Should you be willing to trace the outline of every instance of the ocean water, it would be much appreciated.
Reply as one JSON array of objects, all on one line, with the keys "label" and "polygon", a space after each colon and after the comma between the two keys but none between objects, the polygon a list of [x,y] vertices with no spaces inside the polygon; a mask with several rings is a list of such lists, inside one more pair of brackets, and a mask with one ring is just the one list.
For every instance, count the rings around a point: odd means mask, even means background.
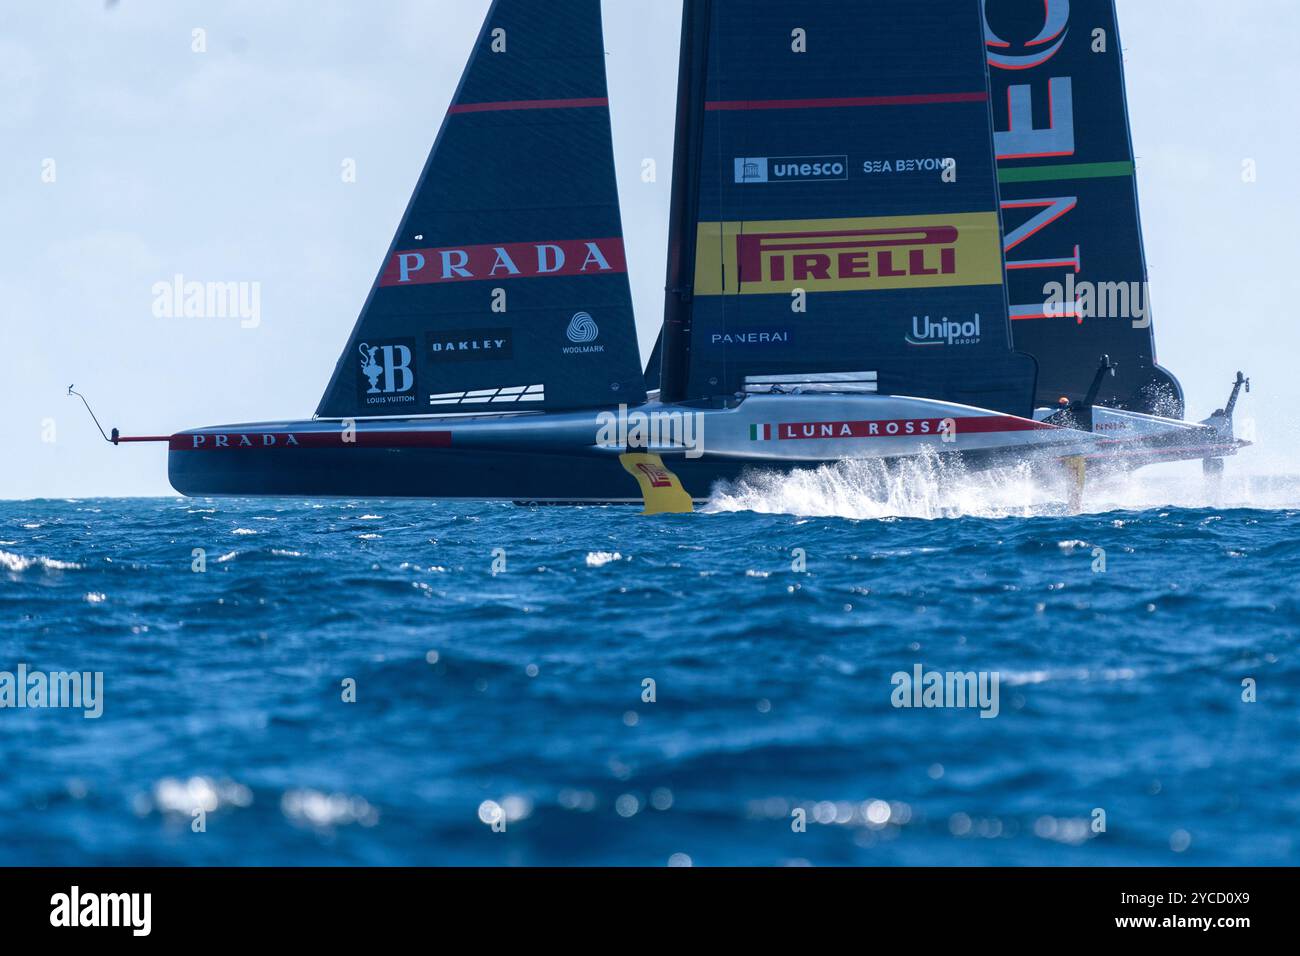
[{"label": "ocean water", "polygon": [[[515,865],[1300,864],[1300,484],[1232,479],[1213,494],[1197,479],[1094,488],[1085,514],[1063,515],[1047,490],[1017,472],[951,481],[846,466],[720,490],[701,514],[644,518],[631,508],[521,508],[503,504],[366,501],[127,499],[0,502],[0,670],[102,672],[101,717],[70,708],[0,708],[0,864],[510,864]],[[993,706],[897,707],[897,673],[983,673]]]}]

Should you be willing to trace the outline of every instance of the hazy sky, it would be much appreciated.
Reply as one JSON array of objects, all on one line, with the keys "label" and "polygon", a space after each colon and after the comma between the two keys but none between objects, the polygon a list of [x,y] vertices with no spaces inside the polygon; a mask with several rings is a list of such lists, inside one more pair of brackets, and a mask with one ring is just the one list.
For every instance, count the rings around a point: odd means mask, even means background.
[{"label": "hazy sky", "polygon": [[[489,2],[485,0],[0,0],[0,318],[7,369],[0,420],[0,498],[169,493],[164,446],[107,446],[66,386],[86,391],[104,423],[134,434],[163,434],[198,425],[311,416],[374,277],[452,94]],[[1300,399],[1297,241],[1300,67],[1294,55],[1300,8],[1294,0],[1119,0],[1159,357],[1183,382],[1191,416],[1203,417],[1224,401],[1233,372],[1243,367],[1257,382],[1241,413],[1255,418],[1262,448],[1249,451],[1229,467],[1253,471],[1297,470],[1295,415]],[[604,0],[616,153],[632,284],[644,351],[661,320],[680,0]],[[260,283],[260,325],[243,329],[240,320],[156,317],[153,286],[179,273],[192,280]],[[641,181],[645,157],[658,160],[659,182]],[[1256,161],[1258,181],[1242,182],[1245,159]],[[193,52],[195,28],[205,30],[207,52]],[[355,161],[355,182],[344,181],[345,161]]]}]

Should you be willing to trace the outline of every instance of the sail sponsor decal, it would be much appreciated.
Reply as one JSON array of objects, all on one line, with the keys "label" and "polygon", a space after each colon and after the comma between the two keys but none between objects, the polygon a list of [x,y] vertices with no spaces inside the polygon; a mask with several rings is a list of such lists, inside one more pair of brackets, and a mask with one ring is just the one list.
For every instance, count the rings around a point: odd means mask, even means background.
[{"label": "sail sponsor decal", "polygon": [[169,438],[169,451],[206,451],[268,449],[339,448],[365,447],[370,448],[447,447],[452,444],[452,432],[443,430],[361,430],[342,428],[338,431],[289,432],[285,431],[230,431],[176,434]]},{"label": "sail sponsor decal", "polygon": [[956,159],[952,157],[902,157],[864,160],[861,167],[864,174],[871,176],[886,174],[898,175],[923,173],[938,174],[956,170]]},{"label": "sail sponsor decal", "polygon": [[992,415],[955,418],[894,419],[886,420],[854,420],[750,424],[750,441],[865,439],[903,437],[935,437],[945,441],[946,435],[1032,431],[1053,429],[1053,425],[1013,416]]},{"label": "sail sponsor decal", "polygon": [[486,361],[508,360],[513,358],[513,328],[482,328],[478,329],[451,329],[425,332],[426,354],[434,363],[447,362]]},{"label": "sail sponsor decal", "polygon": [[849,160],[847,155],[830,155],[826,156],[787,157],[737,157],[734,161],[735,182],[739,184],[832,181],[843,181],[848,179]]},{"label": "sail sponsor decal", "polygon": [[978,344],[981,339],[981,317],[977,312],[971,320],[953,320],[945,316],[936,320],[928,316],[913,316],[911,332],[904,338],[910,346],[924,347],[969,345]]},{"label": "sail sponsor decal", "polygon": [[416,345],[414,337],[397,339],[366,341],[358,344],[359,368],[357,379],[358,400],[368,408],[411,404],[415,404],[416,364]]},{"label": "sail sponsor decal", "polygon": [[601,353],[605,351],[605,345],[597,343],[600,333],[598,324],[590,314],[581,310],[573,315],[566,329],[566,338],[573,344],[562,348],[562,352],[567,355]]},{"label": "sail sponsor decal", "polygon": [[953,156],[901,156],[869,157],[860,162],[844,154],[835,155],[783,157],[737,157],[733,160],[735,184],[768,184],[794,182],[806,182],[849,181],[851,172],[859,169],[864,176],[932,174],[955,173],[957,162]]},{"label": "sail sponsor decal", "polygon": [[625,274],[627,270],[624,246],[621,237],[586,240],[563,240],[517,243],[487,244],[415,249],[393,252],[379,280],[380,287],[530,278]]},{"label": "sail sponsor decal", "polygon": [[694,294],[703,296],[784,293],[800,287],[809,292],[828,292],[993,285],[1003,282],[998,215],[993,212],[900,217],[738,222],[699,222]]},{"label": "sail sponsor decal", "polygon": [[792,337],[790,330],[764,330],[750,329],[718,332],[710,333],[708,343],[712,346],[726,347],[733,346],[782,346],[790,344]]}]

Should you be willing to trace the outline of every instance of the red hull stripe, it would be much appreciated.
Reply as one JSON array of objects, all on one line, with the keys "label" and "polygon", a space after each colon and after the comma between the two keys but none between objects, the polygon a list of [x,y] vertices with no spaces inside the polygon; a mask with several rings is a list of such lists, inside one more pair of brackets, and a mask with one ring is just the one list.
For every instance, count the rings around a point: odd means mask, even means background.
[{"label": "red hull stripe", "polygon": [[[776,437],[781,440],[820,440],[852,438],[940,437],[944,418],[925,419],[840,421],[793,423],[781,423],[776,426]],[[1055,429],[1053,425],[1011,416],[979,416],[953,419],[957,436],[973,434],[1002,433]]]},{"label": "red hull stripe", "polygon": [[323,448],[411,448],[422,447],[443,448],[452,445],[452,433],[448,431],[356,431],[354,442],[343,442],[344,433],[342,429],[337,432],[285,432],[235,431],[220,433],[180,434],[170,436],[169,451],[185,451]]},{"label": "red hull stripe", "polygon": [[503,111],[587,108],[608,107],[609,98],[576,98],[572,99],[529,100],[455,104],[449,108],[449,114],[460,114]]},{"label": "red hull stripe", "polygon": [[804,99],[729,101],[712,101],[705,104],[706,111],[808,109],[922,105],[987,102],[988,94],[984,92],[929,94],[890,96]]}]

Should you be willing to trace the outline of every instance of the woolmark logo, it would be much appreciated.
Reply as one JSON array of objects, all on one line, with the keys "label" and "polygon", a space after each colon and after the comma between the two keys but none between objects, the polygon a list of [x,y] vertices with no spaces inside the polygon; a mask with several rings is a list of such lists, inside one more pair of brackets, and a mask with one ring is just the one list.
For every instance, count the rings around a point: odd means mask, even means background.
[{"label": "woolmark logo", "polygon": [[572,318],[566,330],[566,336],[572,343],[587,343],[595,340],[600,335],[598,326],[590,314],[586,312],[578,312]]},{"label": "woolmark logo", "polygon": [[832,156],[790,157],[767,158],[763,157],[745,157],[734,159],[735,183],[772,183],[846,180],[848,176],[848,155]]},{"label": "woolmark logo", "polygon": [[979,343],[981,335],[980,326],[981,320],[978,312],[971,321],[951,321],[946,315],[940,320],[932,320],[930,316],[913,316],[911,333],[905,337],[909,345],[918,346],[969,345]]},{"label": "woolmark logo", "polygon": [[588,312],[578,312],[573,315],[566,329],[566,338],[575,345],[561,349],[564,354],[579,354],[599,352],[604,352],[604,345],[591,344],[599,337],[600,331],[595,319]]}]

